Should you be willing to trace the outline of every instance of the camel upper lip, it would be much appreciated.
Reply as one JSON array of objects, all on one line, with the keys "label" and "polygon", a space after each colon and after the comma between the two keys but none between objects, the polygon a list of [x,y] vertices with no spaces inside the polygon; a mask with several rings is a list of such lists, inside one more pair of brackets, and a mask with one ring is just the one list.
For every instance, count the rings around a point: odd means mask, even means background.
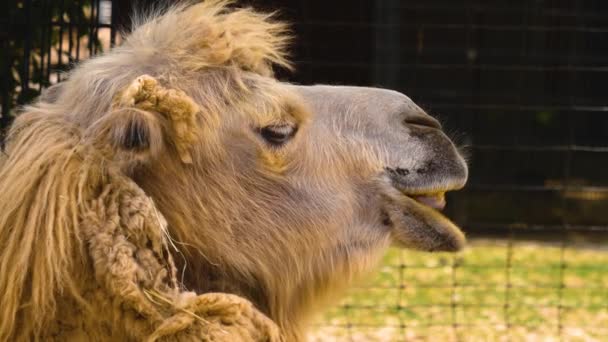
[{"label": "camel upper lip", "polygon": [[445,195],[446,192],[459,190],[463,188],[465,182],[460,182],[440,183],[423,186],[417,186],[405,187],[397,180],[391,179],[392,186],[402,194],[415,200],[420,203],[438,210],[443,210],[446,204]]},{"label": "camel upper lip", "polygon": [[407,174],[399,168],[394,169],[390,168],[387,168],[387,174],[394,188],[404,195],[415,200],[420,204],[437,210],[442,210],[446,207],[445,193],[449,191],[454,191],[463,188],[466,182],[466,178],[454,177],[452,178],[443,176],[444,181],[430,184],[413,184],[406,179]]}]

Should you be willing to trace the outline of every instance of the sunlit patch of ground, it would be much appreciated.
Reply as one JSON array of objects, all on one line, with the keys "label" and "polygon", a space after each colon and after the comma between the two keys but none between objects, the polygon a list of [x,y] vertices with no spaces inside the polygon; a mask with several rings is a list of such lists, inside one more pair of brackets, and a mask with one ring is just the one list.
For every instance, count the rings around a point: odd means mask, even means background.
[{"label": "sunlit patch of ground", "polygon": [[567,246],[564,250],[557,245],[545,245],[526,242],[513,242],[510,247],[506,241],[473,241],[464,252],[454,255],[440,253],[432,254],[411,251],[391,250],[386,256],[379,271],[373,279],[351,290],[349,296],[318,319],[310,341],[561,341],[608,341],[608,249],[588,246]]}]

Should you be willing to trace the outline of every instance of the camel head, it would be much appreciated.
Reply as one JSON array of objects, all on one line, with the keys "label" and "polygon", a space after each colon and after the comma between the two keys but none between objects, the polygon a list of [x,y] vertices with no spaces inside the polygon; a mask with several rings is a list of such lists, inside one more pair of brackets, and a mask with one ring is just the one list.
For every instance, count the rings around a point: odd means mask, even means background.
[{"label": "camel head", "polygon": [[85,139],[106,139],[115,152],[112,160],[152,198],[158,210],[167,220],[184,286],[199,292],[230,292],[246,297],[296,339],[309,313],[355,276],[368,271],[390,245],[429,251],[456,251],[463,247],[464,237],[460,230],[439,212],[445,204],[444,193],[462,188],[467,180],[467,165],[452,142],[443,132],[439,123],[403,94],[386,89],[333,86],[300,86],[278,81],[272,74],[273,66],[289,67],[284,50],[289,39],[282,24],[254,11],[227,9],[225,2],[217,1],[173,9],[138,26],[119,48],[79,65],[52,95],[52,101],[66,109],[66,117],[83,129]]}]

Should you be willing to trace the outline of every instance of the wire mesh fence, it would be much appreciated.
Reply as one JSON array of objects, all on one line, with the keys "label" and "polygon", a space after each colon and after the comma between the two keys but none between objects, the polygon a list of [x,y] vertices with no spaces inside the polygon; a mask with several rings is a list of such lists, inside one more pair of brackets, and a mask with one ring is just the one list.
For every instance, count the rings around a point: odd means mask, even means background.
[{"label": "wire mesh fence", "polygon": [[[471,237],[471,246],[459,255],[417,253],[413,251],[391,250],[383,261],[379,274],[360,283],[342,303],[317,320],[313,340],[569,340],[608,341],[608,176],[608,100],[604,83],[608,70],[608,3],[601,0],[520,0],[516,1],[444,0],[335,0],[331,2],[251,0],[246,2],[262,9],[280,10],[280,16],[292,22],[297,38],[292,53],[298,67],[294,74],[278,74],[281,78],[305,84],[318,83],[373,85],[400,90],[442,120],[446,129],[470,154],[470,182],[465,190],[449,195],[447,212]],[[1,79],[2,125],[8,124],[13,106],[31,100],[45,87],[61,80],[63,72],[76,62],[120,42],[119,29],[125,28],[132,1],[22,1],[3,2],[0,35],[2,39]]]},{"label": "wire mesh fence", "polygon": [[575,245],[564,247],[558,244],[546,245],[510,239],[497,240],[475,240],[467,251],[458,255],[431,255],[406,251],[391,251],[385,259],[379,275],[363,286],[353,289],[349,297],[319,320],[314,340],[339,339],[361,341],[373,340],[384,341],[402,340],[477,341],[511,340],[516,341],[541,340],[605,340],[608,332],[607,291],[606,252]]}]

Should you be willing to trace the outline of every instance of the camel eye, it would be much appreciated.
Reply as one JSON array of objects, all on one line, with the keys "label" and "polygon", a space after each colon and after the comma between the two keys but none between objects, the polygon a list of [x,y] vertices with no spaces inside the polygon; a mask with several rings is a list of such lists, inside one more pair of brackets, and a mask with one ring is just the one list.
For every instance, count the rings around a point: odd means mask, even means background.
[{"label": "camel eye", "polygon": [[280,124],[278,125],[272,125],[264,127],[260,129],[260,134],[266,141],[272,145],[277,146],[283,145],[285,143],[294,136],[296,131],[297,131],[297,127],[291,124]]}]

